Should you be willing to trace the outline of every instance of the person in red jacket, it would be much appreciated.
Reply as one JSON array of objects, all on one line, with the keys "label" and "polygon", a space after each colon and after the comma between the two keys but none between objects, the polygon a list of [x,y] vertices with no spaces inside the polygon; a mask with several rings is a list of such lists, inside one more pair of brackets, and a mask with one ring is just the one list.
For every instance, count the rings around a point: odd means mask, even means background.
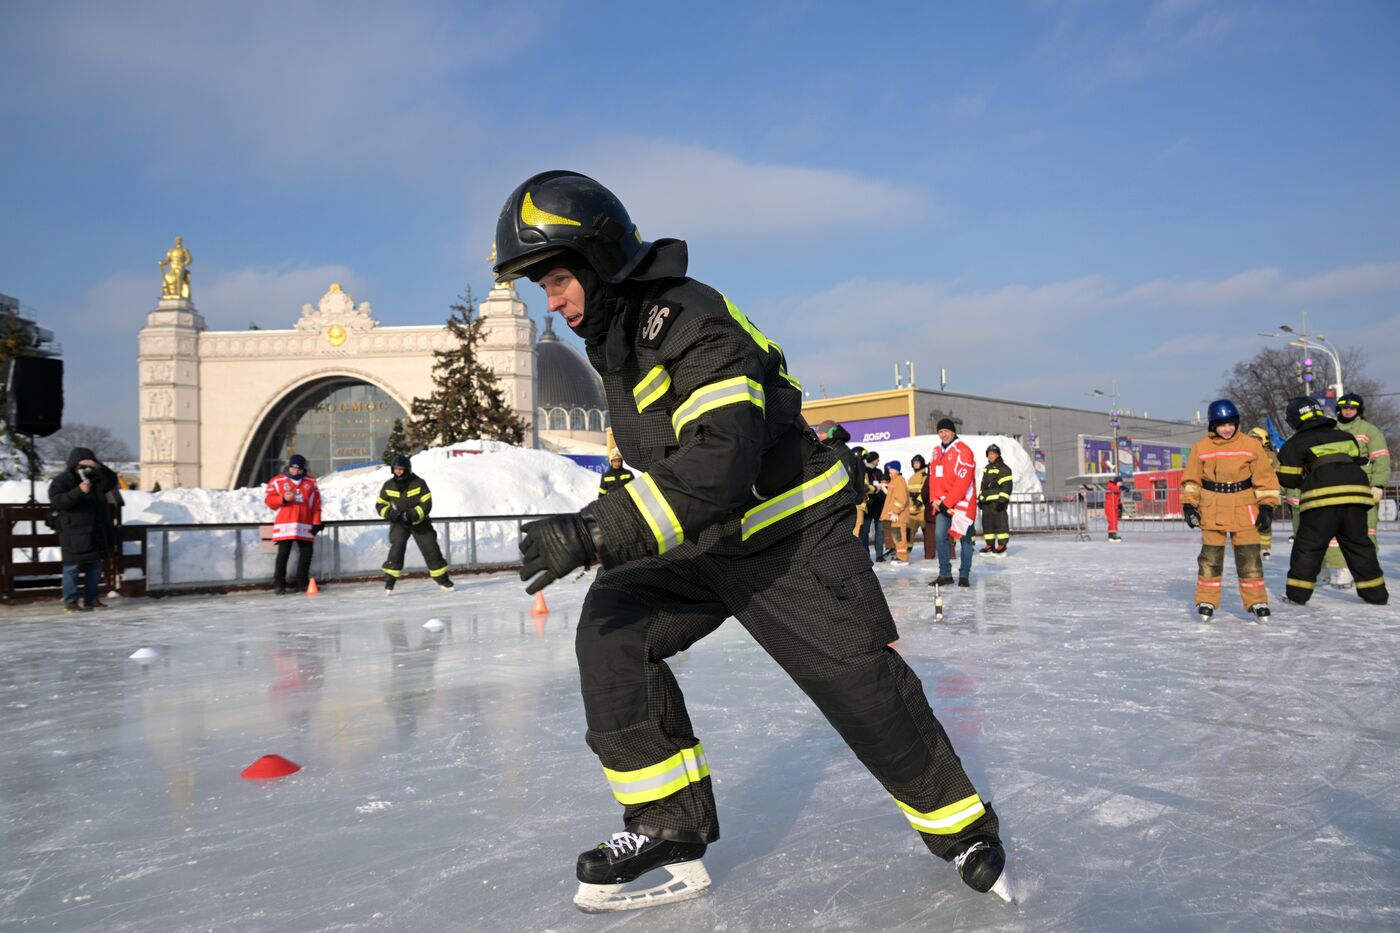
[{"label": "person in red jacket", "polygon": [[[265,487],[265,504],[275,511],[272,540],[278,543],[274,574],[277,595],[292,591],[305,591],[309,584],[314,537],[322,529],[321,500],[315,480],[307,474],[307,462],[304,456],[296,454],[291,457],[285,470],[270,480]],[[292,587],[287,586],[286,570],[293,541],[298,544],[298,568]]]},{"label": "person in red jacket", "polygon": [[936,424],[941,444],[933,450],[928,462],[928,492],[925,514],[936,513],[935,534],[939,574],[934,584],[945,585],[953,583],[951,568],[951,540],[960,542],[960,566],[957,586],[968,587],[974,546],[969,533],[976,521],[977,499],[975,484],[976,462],[971,449],[958,439],[954,422],[946,417]]}]

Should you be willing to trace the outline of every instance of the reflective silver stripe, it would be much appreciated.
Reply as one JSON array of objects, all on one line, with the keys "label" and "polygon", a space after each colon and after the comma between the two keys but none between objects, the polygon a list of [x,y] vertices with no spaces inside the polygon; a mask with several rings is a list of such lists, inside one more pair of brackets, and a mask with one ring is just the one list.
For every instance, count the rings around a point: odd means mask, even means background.
[{"label": "reflective silver stripe", "polygon": [[814,505],[835,494],[849,482],[849,475],[842,464],[838,463],[819,476],[768,500],[745,513],[741,521],[742,539],[746,540],[752,535],[774,523],[809,506]]},{"label": "reflective silver stripe", "polygon": [[765,405],[764,388],[757,382],[745,376],[739,376],[713,383],[697,390],[673,413],[672,420],[677,437],[685,425],[711,410],[727,405],[744,402],[751,402],[763,412]]},{"label": "reflective silver stripe", "polygon": [[662,554],[683,542],[684,533],[677,517],[652,477],[643,472],[638,478],[623,487],[634,502],[652,532],[658,547],[657,553]]},{"label": "reflective silver stripe", "polygon": [[660,399],[671,386],[671,379],[668,372],[661,366],[657,365],[634,387],[633,393],[637,409],[639,413]]},{"label": "reflective silver stripe", "polygon": [[605,774],[616,798],[625,805],[658,800],[676,792],[691,784],[699,782],[709,775],[708,762],[701,746],[697,743],[695,747],[684,749],[654,766],[625,772],[604,768]]}]

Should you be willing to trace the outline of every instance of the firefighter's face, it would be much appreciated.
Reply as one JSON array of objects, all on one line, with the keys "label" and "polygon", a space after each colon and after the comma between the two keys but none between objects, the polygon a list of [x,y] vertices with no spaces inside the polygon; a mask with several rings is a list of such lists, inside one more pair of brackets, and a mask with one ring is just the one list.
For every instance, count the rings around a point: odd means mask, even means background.
[{"label": "firefighter's face", "polygon": [[393,476],[402,478],[405,474],[405,468],[401,466],[396,466],[392,468]]},{"label": "firefighter's face", "polygon": [[1237,430],[1237,425],[1227,422],[1216,427],[1216,434],[1223,439],[1229,439],[1234,436]]},{"label": "firefighter's face", "polygon": [[623,460],[620,458],[615,458],[610,461],[611,467],[615,469],[620,469],[623,464]]},{"label": "firefighter's face", "polygon": [[546,293],[548,311],[560,313],[570,328],[576,328],[583,320],[586,298],[583,286],[567,268],[556,266],[539,279],[539,283]]},{"label": "firefighter's face", "polygon": [[1356,407],[1345,406],[1340,409],[1342,416],[1348,419],[1353,419],[1358,416],[1359,411]]}]

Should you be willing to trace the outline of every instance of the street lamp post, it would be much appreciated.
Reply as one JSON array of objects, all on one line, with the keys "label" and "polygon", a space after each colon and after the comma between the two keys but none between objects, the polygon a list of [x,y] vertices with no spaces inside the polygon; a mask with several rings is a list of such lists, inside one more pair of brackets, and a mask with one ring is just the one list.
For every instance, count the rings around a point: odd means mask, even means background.
[{"label": "street lamp post", "polygon": [[1112,446],[1111,455],[1115,473],[1120,473],[1119,427],[1118,393],[1116,379],[1112,384],[1112,391],[1111,395],[1097,388],[1093,389],[1091,394],[1102,397],[1110,398],[1111,402],[1110,414],[1112,430]]},{"label": "street lamp post", "polygon": [[[1302,349],[1307,355],[1315,348],[1326,352],[1333,362],[1334,368],[1335,382],[1328,384],[1335,390],[1338,400],[1345,394],[1342,367],[1339,354],[1327,343],[1324,335],[1308,333],[1307,313],[1302,314],[1303,322],[1303,330],[1295,331],[1289,324],[1279,325],[1279,332],[1259,332],[1259,336],[1280,337],[1286,334],[1298,338],[1289,342],[1289,346]],[[1311,360],[1305,358],[1305,364],[1311,366]]]}]

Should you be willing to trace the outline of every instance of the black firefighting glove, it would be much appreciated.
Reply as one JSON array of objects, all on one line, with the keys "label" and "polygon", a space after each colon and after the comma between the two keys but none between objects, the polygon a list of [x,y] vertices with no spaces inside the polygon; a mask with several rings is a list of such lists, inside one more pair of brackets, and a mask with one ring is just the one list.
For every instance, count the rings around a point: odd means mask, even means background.
[{"label": "black firefighting glove", "polygon": [[1270,505],[1262,505],[1259,509],[1259,513],[1256,519],[1255,524],[1256,529],[1261,532],[1270,532],[1274,507]]},{"label": "black firefighting glove", "polygon": [[412,513],[406,510],[402,510],[397,513],[397,521],[407,527],[412,527],[414,520]]},{"label": "black firefighting glove", "polygon": [[579,567],[587,569],[597,562],[601,533],[588,507],[579,513],[547,518],[523,524],[520,548],[522,556],[521,580],[527,582],[526,594],[534,594]]},{"label": "black firefighting glove", "polygon": [[1182,508],[1184,517],[1189,528],[1195,529],[1201,527],[1201,515],[1199,510],[1196,506],[1189,504],[1183,504]]},{"label": "black firefighting glove", "polygon": [[323,529],[323,525],[319,523],[312,525],[311,530],[312,535],[314,536],[318,535]]}]

